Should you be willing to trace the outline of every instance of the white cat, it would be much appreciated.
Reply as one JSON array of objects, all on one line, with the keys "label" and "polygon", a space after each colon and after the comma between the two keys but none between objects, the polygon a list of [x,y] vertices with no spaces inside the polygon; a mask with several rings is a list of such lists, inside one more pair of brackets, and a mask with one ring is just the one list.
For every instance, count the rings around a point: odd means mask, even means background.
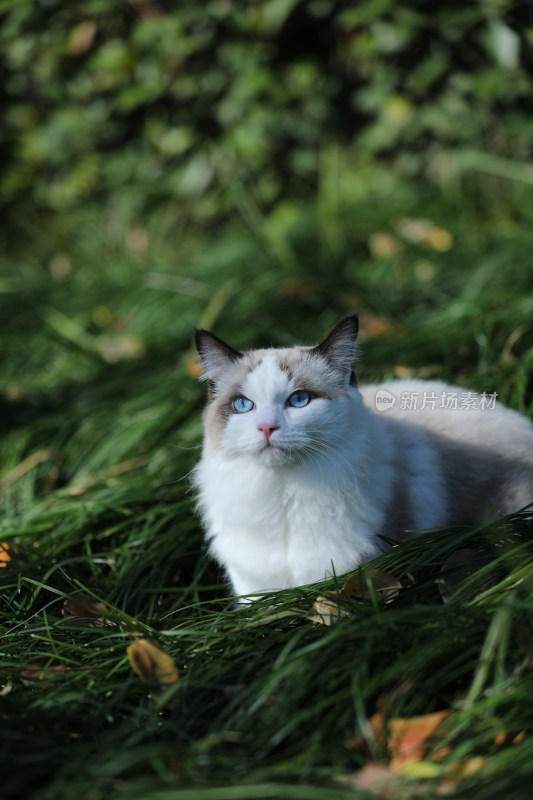
[{"label": "white cat", "polygon": [[357,315],[344,318],[318,346],[238,352],[206,330],[196,331],[196,343],[209,385],[209,400],[204,413],[204,452],[193,477],[212,555],[223,565],[238,596],[305,584],[346,572],[387,549],[384,539],[400,541],[410,532],[452,525],[475,524],[522,508],[533,501],[533,426],[527,419],[495,402],[495,396],[478,395],[443,383],[411,380],[358,387],[351,366],[358,329]]}]

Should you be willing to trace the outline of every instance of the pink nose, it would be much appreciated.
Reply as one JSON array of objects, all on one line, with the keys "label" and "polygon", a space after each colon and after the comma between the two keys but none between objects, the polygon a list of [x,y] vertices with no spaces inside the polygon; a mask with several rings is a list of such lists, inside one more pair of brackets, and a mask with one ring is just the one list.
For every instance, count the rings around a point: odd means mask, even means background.
[{"label": "pink nose", "polygon": [[258,430],[262,431],[267,441],[268,442],[273,432],[279,428],[279,426],[269,423],[265,423],[257,426]]}]

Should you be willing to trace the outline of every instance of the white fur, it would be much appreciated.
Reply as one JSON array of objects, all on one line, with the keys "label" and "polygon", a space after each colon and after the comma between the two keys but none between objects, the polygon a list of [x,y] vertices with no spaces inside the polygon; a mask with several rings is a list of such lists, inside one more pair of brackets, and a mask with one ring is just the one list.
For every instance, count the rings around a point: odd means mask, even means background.
[{"label": "white fur", "polygon": [[[276,351],[267,351],[260,364],[248,373],[241,392],[256,404],[248,414],[231,414],[215,448],[207,435],[203,455],[194,475],[211,554],[225,567],[236,594],[245,595],[303,584],[348,571],[387,548],[379,536],[389,537],[395,522],[395,497],[406,507],[409,530],[436,528],[450,522],[450,486],[460,465],[447,463],[429,434],[434,433],[455,447],[482,448],[474,470],[477,483],[484,486],[483,457],[486,448],[509,455],[526,470],[528,482],[533,474],[533,430],[528,420],[498,404],[495,410],[453,411],[424,409],[418,412],[401,410],[399,403],[384,414],[375,410],[374,400],[377,389],[385,388],[399,399],[402,392],[426,392],[465,391],[443,384],[404,380],[358,390],[350,385],[330,398],[316,398],[303,408],[288,407],[285,400],[298,388],[278,365]],[[265,423],[278,426],[268,444],[258,425]],[[533,499],[533,481],[528,486],[531,496],[524,495],[524,504]]]}]

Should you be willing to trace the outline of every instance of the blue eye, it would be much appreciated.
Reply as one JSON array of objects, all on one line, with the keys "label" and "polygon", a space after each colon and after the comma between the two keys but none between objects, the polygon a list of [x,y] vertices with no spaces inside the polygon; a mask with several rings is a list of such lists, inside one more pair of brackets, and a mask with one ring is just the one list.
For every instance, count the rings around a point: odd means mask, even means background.
[{"label": "blue eye", "polygon": [[237,396],[233,401],[233,407],[236,412],[241,413],[245,413],[251,411],[254,407],[254,403],[250,400],[244,396]]},{"label": "blue eye", "polygon": [[287,401],[288,405],[296,408],[300,408],[304,407],[310,403],[311,399],[310,394],[306,391],[298,390],[289,396]]}]

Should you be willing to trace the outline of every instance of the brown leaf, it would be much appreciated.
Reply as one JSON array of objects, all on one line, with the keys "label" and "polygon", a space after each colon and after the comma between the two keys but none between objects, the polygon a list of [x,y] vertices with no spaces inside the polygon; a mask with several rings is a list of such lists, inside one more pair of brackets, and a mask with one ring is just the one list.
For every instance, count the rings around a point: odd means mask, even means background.
[{"label": "brown leaf", "polygon": [[161,648],[155,643],[146,639],[138,639],[127,648],[127,655],[131,666],[138,676],[143,680],[156,679],[161,689],[166,689],[170,685],[178,680],[178,672],[172,658]]},{"label": "brown leaf", "polygon": [[389,731],[388,746],[391,757],[390,765],[392,770],[399,771],[407,761],[421,761],[428,752],[429,746],[428,742],[442,722],[451,715],[450,709],[429,714],[410,718],[394,718],[389,721]]},{"label": "brown leaf", "polygon": [[102,620],[102,616],[101,612],[107,611],[105,604],[94,600],[91,596],[83,593],[77,595],[73,598],[69,598],[64,601],[61,614],[65,617],[70,616],[77,618],[77,623],[90,627],[95,627],[101,624]]},{"label": "brown leaf", "polygon": [[345,583],[340,593],[340,598],[344,600],[368,600],[375,596],[378,601],[389,602],[396,597],[402,585],[395,576],[383,572],[374,568],[369,568],[350,577]]}]

